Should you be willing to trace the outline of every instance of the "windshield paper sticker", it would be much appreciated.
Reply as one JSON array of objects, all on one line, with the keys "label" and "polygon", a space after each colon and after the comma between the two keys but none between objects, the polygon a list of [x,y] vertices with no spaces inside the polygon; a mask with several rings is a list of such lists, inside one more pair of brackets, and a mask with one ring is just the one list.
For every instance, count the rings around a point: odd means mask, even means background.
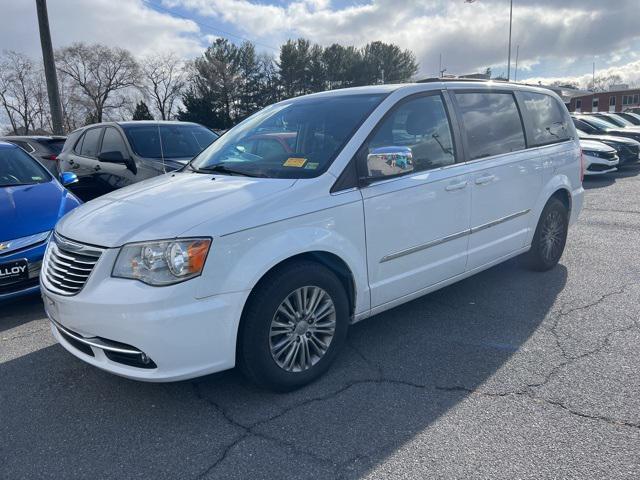
[{"label": "windshield paper sticker", "polygon": [[318,162],[310,162],[303,168],[314,170],[318,168],[319,164]]},{"label": "windshield paper sticker", "polygon": [[285,167],[293,167],[300,168],[304,167],[305,164],[307,160],[306,158],[297,158],[291,157],[286,160],[283,165]]}]

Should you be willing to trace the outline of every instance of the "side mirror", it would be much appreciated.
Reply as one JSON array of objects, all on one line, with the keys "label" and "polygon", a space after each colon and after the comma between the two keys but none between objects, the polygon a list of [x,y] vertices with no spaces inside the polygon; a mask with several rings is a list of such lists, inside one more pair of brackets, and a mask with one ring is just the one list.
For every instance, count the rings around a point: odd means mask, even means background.
[{"label": "side mirror", "polygon": [[109,163],[125,163],[125,159],[120,151],[108,151],[107,152],[103,152],[98,155],[98,160],[102,162]]},{"label": "side mirror", "polygon": [[413,156],[411,148],[400,146],[391,146],[389,147],[381,147],[373,149],[367,156],[366,167],[367,165],[367,176],[365,180],[370,181],[387,177],[398,176],[413,171],[414,167],[413,162]]},{"label": "side mirror", "polygon": [[76,174],[72,172],[62,172],[60,175],[60,181],[63,186],[67,186],[78,182],[78,178]]}]

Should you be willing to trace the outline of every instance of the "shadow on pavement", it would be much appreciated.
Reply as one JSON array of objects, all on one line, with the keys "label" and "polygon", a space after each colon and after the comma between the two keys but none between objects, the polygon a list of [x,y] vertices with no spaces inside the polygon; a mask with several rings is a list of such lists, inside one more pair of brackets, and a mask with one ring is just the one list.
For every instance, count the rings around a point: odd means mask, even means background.
[{"label": "shadow on pavement", "polygon": [[[144,384],[115,377],[80,362],[56,344],[0,365],[0,478],[28,477],[79,478],[98,473],[101,478],[333,478],[340,474],[353,479],[362,477],[476,389],[522,389],[530,378],[545,371],[534,335],[567,281],[567,271],[562,265],[543,275],[526,271],[512,261],[351,327],[348,346],[325,377],[304,389],[288,394],[273,394],[249,386],[235,370],[187,382],[168,384]],[[504,366],[517,350],[519,360]]]},{"label": "shadow on pavement", "polygon": [[0,333],[28,322],[43,318],[45,314],[41,298],[39,294],[31,295],[10,300],[0,301]]}]

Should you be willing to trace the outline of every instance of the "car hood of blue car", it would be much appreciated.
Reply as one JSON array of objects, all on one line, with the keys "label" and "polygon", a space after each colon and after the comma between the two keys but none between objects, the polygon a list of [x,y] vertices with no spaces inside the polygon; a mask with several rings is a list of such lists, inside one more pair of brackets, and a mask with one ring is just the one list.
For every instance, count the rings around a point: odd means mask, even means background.
[{"label": "car hood of blue car", "polygon": [[0,187],[0,242],[11,240],[47,231],[52,230],[59,219],[81,203],[78,199],[54,179],[49,182],[37,184]]}]

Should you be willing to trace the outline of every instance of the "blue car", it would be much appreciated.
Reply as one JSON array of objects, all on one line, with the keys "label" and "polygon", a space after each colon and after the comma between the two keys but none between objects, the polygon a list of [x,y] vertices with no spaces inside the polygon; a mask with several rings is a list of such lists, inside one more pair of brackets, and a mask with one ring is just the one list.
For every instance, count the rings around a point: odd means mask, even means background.
[{"label": "blue car", "polygon": [[[0,141],[0,301],[39,291],[39,273],[48,238],[58,220],[68,212],[82,203],[71,193],[39,163],[22,149],[10,143]],[[62,173],[61,181],[65,186],[78,180],[74,173]]]}]

